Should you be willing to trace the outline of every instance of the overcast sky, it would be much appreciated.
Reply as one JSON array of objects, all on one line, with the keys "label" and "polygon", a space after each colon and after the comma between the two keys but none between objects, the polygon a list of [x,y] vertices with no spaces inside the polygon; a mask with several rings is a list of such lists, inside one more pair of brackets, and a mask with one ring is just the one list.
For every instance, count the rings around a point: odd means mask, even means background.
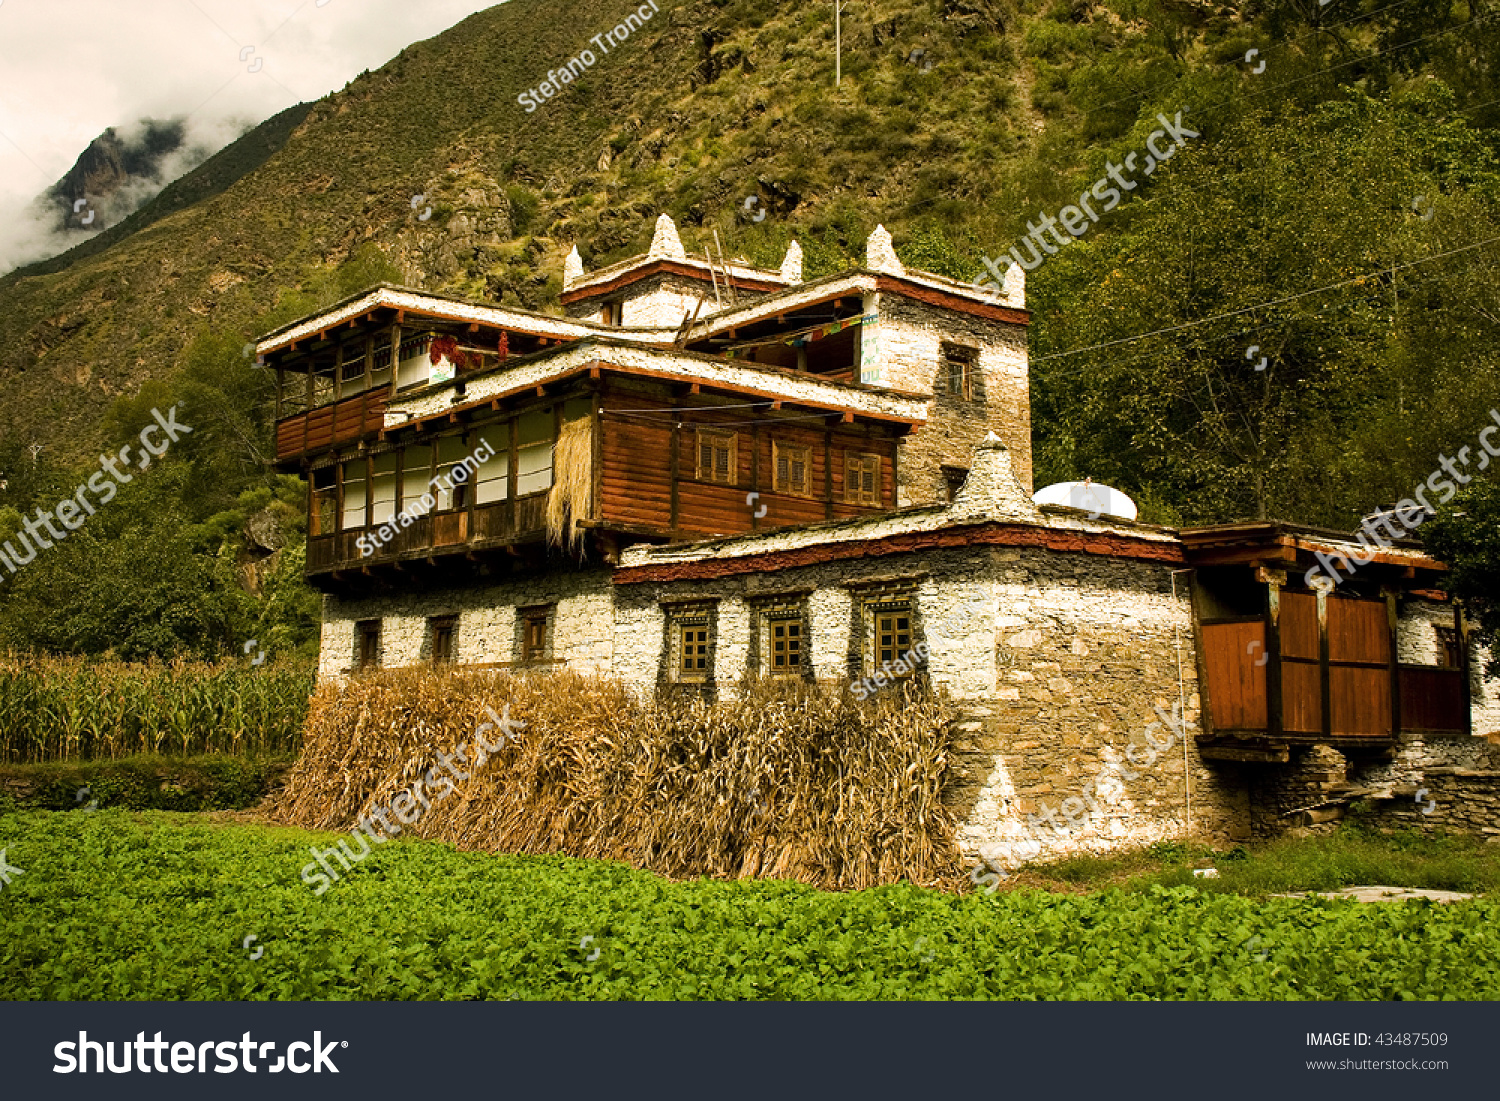
[{"label": "overcast sky", "polygon": [[491,7],[495,0],[0,0],[0,273],[8,268],[6,239],[18,240],[23,208],[69,169],[86,145],[108,127],[123,127],[142,117],[189,116],[190,135],[220,146],[237,134],[239,124],[258,123],[296,102],[315,100],[342,87],[362,71],[379,67],[411,43],[435,36],[475,12]]}]

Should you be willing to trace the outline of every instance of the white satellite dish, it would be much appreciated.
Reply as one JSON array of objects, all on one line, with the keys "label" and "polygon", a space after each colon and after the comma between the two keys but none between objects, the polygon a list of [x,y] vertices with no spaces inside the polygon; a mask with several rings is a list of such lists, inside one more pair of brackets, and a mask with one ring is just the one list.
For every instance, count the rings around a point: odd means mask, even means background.
[{"label": "white satellite dish", "polygon": [[1034,494],[1033,502],[1038,505],[1054,505],[1075,508],[1089,512],[1093,517],[1108,516],[1134,521],[1138,515],[1137,505],[1126,494],[1105,485],[1085,481],[1056,483],[1045,487]]}]

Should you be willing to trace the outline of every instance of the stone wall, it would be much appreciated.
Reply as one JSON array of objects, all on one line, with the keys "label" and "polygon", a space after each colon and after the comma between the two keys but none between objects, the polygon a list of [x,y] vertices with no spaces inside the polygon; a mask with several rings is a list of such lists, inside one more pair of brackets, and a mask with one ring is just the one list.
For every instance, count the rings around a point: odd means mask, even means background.
[{"label": "stone wall", "polygon": [[1379,825],[1397,828],[1416,828],[1425,833],[1455,833],[1500,838],[1500,746],[1475,736],[1430,736],[1423,738],[1404,737],[1393,759],[1351,771],[1350,782],[1361,787],[1375,789],[1378,795],[1367,803],[1366,813]]},{"label": "stone wall", "polygon": [[569,667],[585,672],[610,672],[614,643],[611,627],[612,594],[607,571],[597,570],[584,573],[556,573],[517,579],[475,589],[445,589],[354,599],[324,596],[319,672],[321,679],[349,674],[357,659],[356,623],[364,619],[381,620],[381,667],[414,665],[430,660],[428,618],[456,614],[455,661],[465,664],[518,663],[521,656],[517,609],[543,605],[556,606],[548,630],[553,659],[566,659]]},{"label": "stone wall", "polygon": [[1292,746],[1289,752],[1291,760],[1282,764],[1257,764],[1247,769],[1251,805],[1250,828],[1254,839],[1265,840],[1296,830],[1323,832],[1333,829],[1344,814],[1344,806],[1334,802],[1348,781],[1349,761],[1343,753],[1329,746]]},{"label": "stone wall", "polygon": [[[1033,490],[1026,327],[938,309],[917,300],[886,292],[878,296],[879,325],[864,328],[879,345],[873,354],[867,343],[862,355],[875,358],[862,365],[862,380],[909,393],[937,394],[929,409],[929,422],[900,444],[898,499],[900,505],[938,503],[948,499],[941,466],[969,468],[975,446],[993,430],[1010,450],[1014,473],[1028,494]],[[972,401],[943,394],[941,343],[947,341],[980,349]]]},{"label": "stone wall", "polygon": [[[1173,598],[1170,566],[1102,556],[998,549],[988,552],[985,629],[992,629],[994,691],[986,695],[981,669],[959,671],[955,689],[970,699],[954,766],[953,807],[961,821],[961,847],[998,868],[1012,867],[1025,859],[1106,850],[1185,836],[1227,841],[1243,836],[1248,814],[1242,766],[1201,760],[1193,737],[1200,711],[1190,609],[1184,580]],[[1186,748],[1161,720],[1185,718]]]}]

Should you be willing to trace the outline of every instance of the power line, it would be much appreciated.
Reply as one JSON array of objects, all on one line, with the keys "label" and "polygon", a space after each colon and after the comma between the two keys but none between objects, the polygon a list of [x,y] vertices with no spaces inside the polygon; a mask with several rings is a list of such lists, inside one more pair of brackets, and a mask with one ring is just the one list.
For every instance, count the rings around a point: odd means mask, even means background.
[{"label": "power line", "polygon": [[1403,264],[1384,266],[1372,272],[1281,298],[1269,300],[1239,309],[1124,338],[1035,358],[1028,361],[1032,364],[1125,344],[1150,337],[1178,331],[1215,321],[1237,316],[1259,309],[1282,304],[1342,287],[1359,283],[1387,272],[1392,272],[1472,250],[1500,240],[1500,234],[1473,244]]}]

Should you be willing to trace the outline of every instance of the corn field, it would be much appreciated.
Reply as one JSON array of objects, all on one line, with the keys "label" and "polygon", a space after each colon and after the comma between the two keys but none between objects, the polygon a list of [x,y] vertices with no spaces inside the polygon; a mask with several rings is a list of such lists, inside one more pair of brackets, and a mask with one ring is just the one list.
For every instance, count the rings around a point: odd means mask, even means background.
[{"label": "corn field", "polygon": [[412,669],[383,671],[320,687],[312,701],[304,750],[272,812],[292,824],[343,830],[414,783],[462,744],[473,746],[487,707],[527,724],[518,736],[433,803],[403,832],[487,851],[614,858],[671,877],[771,877],[795,879],[827,888],[859,888],[906,879],[929,885],[952,885],[961,873],[952,823],[941,801],[953,713],[947,702],[911,684],[857,705],[846,692],[772,681],[746,685],[738,701],[638,701],[620,684],[567,672],[516,677],[493,671]]},{"label": "corn field", "polygon": [[290,662],[197,664],[182,661],[136,665],[71,658],[0,657],[0,760],[10,763],[115,758],[143,754],[173,755],[223,754],[250,757],[293,755],[298,751],[315,675],[310,663]]}]

